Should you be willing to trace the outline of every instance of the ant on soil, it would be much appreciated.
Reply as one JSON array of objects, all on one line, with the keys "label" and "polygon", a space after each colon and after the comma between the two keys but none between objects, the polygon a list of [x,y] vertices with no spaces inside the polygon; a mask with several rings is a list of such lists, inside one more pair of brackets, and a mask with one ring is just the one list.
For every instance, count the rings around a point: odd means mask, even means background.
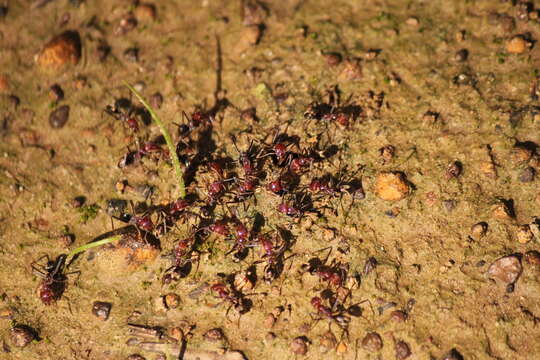
[{"label": "ant on soil", "polygon": [[[351,293],[350,289],[341,302],[330,290],[326,290],[321,293],[321,296],[316,296],[312,298],[310,302],[316,311],[315,317],[313,316],[315,323],[312,328],[321,320],[326,319],[330,320],[329,326],[330,328],[332,322],[336,323],[340,329],[342,329],[344,335],[348,338],[348,327],[352,317],[358,317],[362,315],[362,309],[359,305],[364,302],[369,302],[365,300],[357,304],[354,304],[347,307],[343,305]],[[328,305],[323,304],[326,299]]]},{"label": "ant on soil", "polygon": [[[215,293],[219,299],[223,300],[223,302],[228,302],[229,306],[226,312],[226,318],[231,308],[234,308],[238,313],[240,315],[247,313],[251,309],[252,303],[250,300],[245,298],[243,294],[222,282],[219,282],[211,286],[211,291]],[[218,306],[219,304],[215,305]]]},{"label": "ant on soil", "polygon": [[165,271],[165,275],[163,276],[162,281],[165,284],[176,281],[189,275],[192,268],[193,256],[198,240],[196,235],[178,241],[175,245],[172,252],[173,264],[170,268]]},{"label": "ant on soil", "polygon": [[[38,288],[38,295],[43,304],[50,305],[59,300],[66,289],[67,285],[67,275],[79,274],[79,272],[64,273],[66,266],[67,254],[60,254],[53,262],[46,254],[31,264],[33,274],[41,278],[42,278]],[[38,264],[41,259],[47,259],[46,265],[40,265]]]},{"label": "ant on soil", "polygon": [[266,264],[263,271],[263,276],[266,283],[271,283],[280,276],[283,271],[285,259],[284,254],[287,249],[289,249],[290,245],[283,237],[280,232],[284,230],[279,229],[277,234],[271,238],[266,234],[260,234],[254,240],[261,245],[264,253],[261,260],[258,262],[265,262]]},{"label": "ant on soil", "polygon": [[278,205],[277,209],[279,212],[292,218],[302,218],[306,212],[313,212],[319,214],[318,210],[314,208],[313,201],[310,195],[306,193],[299,193],[291,194],[291,196],[283,198],[283,201]]},{"label": "ant on soil", "polygon": [[107,105],[103,111],[110,116],[117,120],[121,121],[126,128],[134,132],[139,132],[139,123],[137,119],[137,116],[141,118],[143,123],[146,125],[150,123],[149,115],[143,110],[139,108],[135,107],[131,101],[125,98],[120,98],[115,100],[114,104]]},{"label": "ant on soil", "polygon": [[345,128],[349,128],[350,122],[356,120],[362,112],[362,108],[359,106],[352,103],[351,104],[352,94],[343,104],[341,100],[341,91],[337,85],[332,90],[327,90],[328,102],[314,102],[310,104],[304,113],[304,117],[308,119],[322,120],[326,123],[336,123]]}]

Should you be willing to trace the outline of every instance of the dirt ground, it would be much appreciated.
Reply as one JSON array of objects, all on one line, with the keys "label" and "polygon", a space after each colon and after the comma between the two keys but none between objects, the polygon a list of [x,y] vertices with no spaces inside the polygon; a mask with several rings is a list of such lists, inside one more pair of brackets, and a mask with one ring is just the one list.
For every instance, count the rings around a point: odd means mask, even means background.
[{"label": "dirt ground", "polygon": [[[198,0],[139,3],[128,1],[0,1],[0,359],[143,359],[196,359],[540,359],[540,219],[540,148],[539,60],[540,14],[533,1],[460,0],[456,1],[349,0],[229,1]],[[124,84],[133,84],[152,104],[171,133],[186,174],[189,207],[175,217],[167,215],[180,190],[158,128]],[[69,267],[53,275],[43,255],[53,259],[127,224],[117,219],[125,214],[135,215],[122,240],[69,258]],[[161,345],[134,346],[128,323],[162,329]],[[230,135],[241,151],[247,151],[257,165],[254,194],[238,195],[240,181],[250,178]],[[95,300],[112,304],[107,321],[92,312]],[[275,195],[269,188],[274,179],[281,177],[285,190]],[[224,237],[211,229],[222,220],[232,232]],[[313,195],[313,179],[326,179],[330,185]],[[64,288],[53,293],[50,306],[44,300],[44,286]],[[110,199],[127,200],[127,208],[115,213]],[[281,162],[276,145],[282,142],[288,154]],[[212,198],[209,190],[215,183],[226,188]],[[49,275],[49,282],[32,272],[32,265]],[[146,214],[153,224],[146,235],[143,221]],[[238,235],[239,224],[245,224],[250,236]],[[180,245],[188,244],[189,250],[173,258]],[[159,234],[159,222],[174,222]],[[239,254],[240,240],[245,240],[246,256]],[[265,248],[263,234],[274,244]],[[268,268],[276,273],[264,281]],[[165,350],[165,355],[147,350]]]}]

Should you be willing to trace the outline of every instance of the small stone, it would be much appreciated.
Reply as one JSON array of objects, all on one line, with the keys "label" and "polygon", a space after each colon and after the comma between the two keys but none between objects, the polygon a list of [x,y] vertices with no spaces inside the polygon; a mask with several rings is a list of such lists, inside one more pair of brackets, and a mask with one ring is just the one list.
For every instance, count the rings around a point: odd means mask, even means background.
[{"label": "small stone", "polygon": [[155,21],[156,17],[156,9],[154,5],[153,4],[145,3],[141,3],[135,8],[134,13],[135,17],[138,21],[143,22],[150,22]]},{"label": "small stone", "polygon": [[492,161],[484,161],[479,164],[479,170],[486,176],[490,178],[495,179],[497,178],[497,173],[495,165]]},{"label": "small stone", "polygon": [[49,96],[53,102],[57,103],[64,99],[64,92],[62,88],[58,84],[54,84],[50,87],[49,92]]},{"label": "small stone", "polygon": [[513,17],[506,14],[503,14],[498,17],[498,21],[500,26],[504,32],[509,33],[513,32],[515,28],[515,21]]},{"label": "small stone", "polygon": [[534,236],[529,225],[525,224],[518,227],[518,229],[516,233],[516,237],[519,243],[524,244],[525,244],[533,240]]},{"label": "small stone", "polygon": [[320,339],[320,342],[321,352],[325,353],[335,348],[337,344],[337,340],[335,336],[331,331],[328,331],[322,335]]},{"label": "small stone", "polygon": [[26,346],[32,342],[37,336],[35,330],[25,325],[15,325],[11,330],[10,334],[12,343],[15,347],[19,347],[21,348]]},{"label": "small stone", "polygon": [[222,330],[219,328],[215,328],[208,330],[204,335],[204,339],[211,342],[216,342],[221,341],[224,339],[224,335]]},{"label": "small stone", "polygon": [[411,351],[409,346],[406,342],[399,340],[395,345],[395,349],[396,359],[401,360],[408,358],[411,354]]},{"label": "small stone", "polygon": [[408,318],[408,317],[407,313],[401,310],[396,310],[392,312],[390,316],[392,320],[393,320],[396,322],[403,322],[407,320]]},{"label": "small stone", "polygon": [[413,27],[417,27],[419,25],[419,21],[418,18],[414,17],[410,17],[406,20],[406,24]]},{"label": "small stone", "polygon": [[93,315],[97,317],[99,319],[103,321],[106,321],[109,317],[112,306],[112,304],[107,302],[95,301],[93,304],[92,311]]},{"label": "small stone", "polygon": [[59,246],[64,248],[68,248],[71,244],[72,245],[75,239],[75,236],[72,234],[63,234],[59,236],[57,240]]},{"label": "small stone", "polygon": [[308,351],[308,345],[305,337],[297,337],[291,342],[290,347],[290,351],[295,354],[298,355],[306,355]]},{"label": "small stone", "polygon": [[461,42],[465,40],[465,36],[466,32],[464,30],[460,30],[455,33],[455,39],[457,42]]},{"label": "small stone", "polygon": [[0,75],[0,93],[4,93],[9,91],[10,87],[10,85],[8,77],[5,75]]},{"label": "small stone", "polygon": [[135,63],[139,61],[139,49],[137,48],[129,48],[125,50],[123,55],[126,61]]},{"label": "small stone", "polygon": [[382,339],[379,334],[375,332],[371,332],[366,335],[362,340],[362,347],[367,351],[372,352],[376,352],[382,349],[383,345],[383,343]]},{"label": "small stone", "polygon": [[73,85],[75,89],[80,90],[86,87],[87,83],[87,81],[86,77],[82,76],[78,76],[73,82]]},{"label": "small stone", "polygon": [[394,146],[392,145],[387,145],[379,149],[380,156],[382,157],[384,163],[386,163],[390,161],[394,158],[396,150]]},{"label": "small stone", "polygon": [[463,62],[467,60],[469,55],[469,53],[467,49],[462,49],[458,51],[457,51],[454,57],[454,60],[458,62]]},{"label": "small stone", "polygon": [[14,319],[14,310],[10,308],[4,308],[0,310],[0,319],[5,319],[10,320]]},{"label": "small stone", "polygon": [[449,179],[456,178],[460,177],[460,176],[462,172],[462,166],[461,162],[457,161],[454,161],[449,164],[446,170],[446,178]]},{"label": "small stone", "polygon": [[268,15],[268,11],[260,2],[256,1],[243,1],[243,6],[242,10],[243,18],[243,24],[247,26],[258,25],[263,24],[265,19]]},{"label": "small stone", "polygon": [[345,354],[348,350],[348,347],[345,342],[341,341],[337,346],[336,349],[336,353],[340,355],[341,355]]},{"label": "small stone", "polygon": [[463,356],[455,349],[452,349],[441,358],[441,360],[464,360]]},{"label": "small stone", "polygon": [[266,328],[272,328],[274,325],[276,321],[276,319],[273,314],[269,314],[265,317],[264,324]]},{"label": "small stone", "polygon": [[341,54],[337,53],[326,53],[322,55],[328,65],[332,67],[337,65],[341,63],[342,59],[342,58]]},{"label": "small stone", "polygon": [[487,232],[488,228],[488,224],[484,222],[480,222],[476,224],[474,224],[471,228],[471,236],[476,240],[478,240],[482,238]]},{"label": "small stone", "polygon": [[119,22],[117,26],[114,30],[114,35],[119,36],[124,35],[136,28],[138,22],[136,18],[132,13],[128,13],[122,17]]},{"label": "small stone", "polygon": [[179,342],[180,341],[184,338],[184,331],[179,327],[178,326],[170,328],[168,332],[170,337],[174,339]]},{"label": "small stone", "polygon": [[357,80],[361,78],[362,78],[362,68],[360,64],[360,61],[356,59],[349,59],[344,62],[343,68],[338,77],[342,80]]},{"label": "small stone", "polygon": [[535,250],[531,250],[531,251],[526,252],[524,256],[524,259],[527,263],[528,264],[533,266],[540,267],[540,252],[539,252]]},{"label": "small stone", "polygon": [[133,354],[129,355],[126,359],[127,360],[146,360],[146,358],[138,354]]},{"label": "small stone", "polygon": [[450,212],[454,210],[457,204],[458,203],[454,200],[444,200],[442,203],[444,208],[448,211]]},{"label": "small stone", "polygon": [[46,44],[36,59],[39,66],[46,68],[59,68],[69,64],[75,65],[80,61],[81,53],[81,42],[79,34],[75,31],[67,31],[55,37]]},{"label": "small stone", "polygon": [[519,178],[520,182],[525,183],[532,182],[534,181],[536,172],[534,168],[530,166],[529,166],[522,170],[522,171],[519,176]]},{"label": "small stone", "polygon": [[285,310],[283,306],[276,306],[272,311],[272,315],[277,319],[283,312]]},{"label": "small stone", "polygon": [[143,91],[145,87],[145,83],[140,81],[138,82],[136,82],[133,86],[133,87],[136,91],[140,93],[141,92]]},{"label": "small stone", "polygon": [[64,127],[67,122],[69,118],[70,107],[66,105],[63,105],[54,110],[50,113],[49,119],[49,123],[52,128],[57,129]]},{"label": "small stone", "polygon": [[245,41],[245,43],[249,45],[254,46],[258,44],[262,36],[262,29],[261,27],[257,25],[252,25],[254,26],[247,26],[243,31],[241,37],[242,35],[241,41]]},{"label": "small stone", "polygon": [[531,44],[524,38],[522,36],[518,35],[519,36],[515,36],[507,43],[506,48],[507,52],[511,53],[512,54],[521,54],[523,53],[530,48]]},{"label": "small stone", "polygon": [[386,172],[378,175],[376,180],[375,187],[375,192],[377,196],[384,200],[389,201],[396,201],[404,199],[410,192],[410,188],[403,174],[399,172]]},{"label": "small stone", "polygon": [[245,271],[243,271],[236,274],[235,273],[234,282],[235,289],[236,289],[242,292],[252,290],[254,287],[254,283],[251,274],[250,274]]},{"label": "small stone", "polygon": [[256,108],[252,107],[250,108],[248,108],[242,111],[240,116],[241,116],[242,121],[250,123],[257,121],[256,112]]},{"label": "small stone", "polygon": [[104,62],[107,58],[111,51],[111,47],[104,41],[102,40],[96,48],[95,52],[95,56],[96,56],[99,62]]},{"label": "small stone", "polygon": [[160,92],[156,92],[150,97],[149,101],[152,108],[156,109],[160,109],[163,103],[163,97]]},{"label": "small stone", "polygon": [[271,341],[275,340],[276,338],[276,334],[272,332],[268,332],[265,336],[265,340],[270,342]]},{"label": "small stone", "polygon": [[170,294],[165,295],[163,299],[165,306],[169,309],[177,309],[180,304],[180,297],[176,294],[172,293],[168,293]]},{"label": "small stone", "polygon": [[86,197],[84,196],[75,196],[71,201],[71,206],[74,208],[79,208],[84,205],[86,201]]},{"label": "small stone", "polygon": [[496,280],[500,281],[505,284],[512,284],[516,282],[520,275],[522,271],[522,266],[519,258],[515,255],[510,255],[498,259],[492,263],[489,267],[487,271],[489,277]]},{"label": "small stone", "polygon": [[511,161],[517,164],[521,164],[527,162],[532,158],[533,154],[533,150],[527,147],[516,145],[512,150],[510,154],[510,157]]},{"label": "small stone", "polygon": [[492,213],[495,218],[501,220],[507,221],[513,219],[514,217],[512,209],[505,203],[503,202],[498,203],[500,204],[495,205],[492,209]]},{"label": "small stone", "polygon": [[12,94],[10,95],[9,95],[7,99],[9,104],[15,109],[20,105],[20,100],[18,96]]}]

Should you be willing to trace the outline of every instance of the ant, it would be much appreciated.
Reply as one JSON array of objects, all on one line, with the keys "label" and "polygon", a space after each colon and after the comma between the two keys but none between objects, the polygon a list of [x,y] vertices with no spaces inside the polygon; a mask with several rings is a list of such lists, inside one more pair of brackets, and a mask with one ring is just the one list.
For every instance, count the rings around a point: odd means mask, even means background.
[{"label": "ant", "polygon": [[233,180],[231,179],[225,179],[225,175],[224,171],[222,167],[219,163],[215,161],[208,162],[208,167],[218,176],[218,180],[214,181],[207,185],[207,195],[210,203],[212,204],[216,202],[226,190],[226,182]]},{"label": "ant", "polygon": [[295,193],[290,200],[285,199],[278,205],[277,210],[281,213],[290,217],[295,218],[301,218],[307,211],[319,212],[313,208],[313,202],[310,196],[306,193]]},{"label": "ant", "polygon": [[[142,215],[132,215],[127,213],[123,213],[119,216],[111,216],[114,218],[125,223],[135,226],[139,231],[141,230],[148,233],[154,231],[155,226],[151,218],[150,210],[147,209]],[[134,203],[130,202],[131,207],[134,208],[133,204]]]},{"label": "ant", "polygon": [[[336,323],[344,332],[348,337],[348,326],[350,322],[350,316],[346,315],[347,309],[336,300],[329,306],[324,305],[321,297],[316,296],[311,299],[310,304],[315,308],[317,315],[321,315],[323,317],[314,319],[316,322],[325,318],[326,318]],[[328,300],[331,302],[331,299]]]},{"label": "ant", "polygon": [[236,291],[223,283],[217,283],[211,286],[211,290],[216,294],[218,298],[230,304],[226,312],[226,317],[229,312],[232,307],[241,315],[246,313],[250,310],[251,306],[250,301],[244,298],[242,294],[238,291]]},{"label": "ant", "polygon": [[[33,274],[41,278],[42,279],[38,288],[38,296],[44,305],[50,305],[59,300],[66,289],[67,285],[67,275],[76,274],[80,272],[74,272],[66,274],[63,272],[66,266],[67,254],[61,254],[53,261],[49,260],[48,256],[45,255],[31,264]],[[43,258],[47,258],[47,262],[44,266],[37,264]]]},{"label": "ant", "polygon": [[[263,258],[266,258],[266,265],[263,271],[265,282],[270,283],[277,278],[278,278],[283,270],[284,254],[288,247],[288,243],[279,235],[274,236],[275,243],[271,238],[264,234],[256,236],[256,240],[261,246],[264,253]],[[280,240],[277,238],[281,238],[281,245],[276,243]]]},{"label": "ant", "polygon": [[294,154],[290,149],[291,146],[298,146],[298,138],[296,137],[289,136],[286,132],[280,133],[279,129],[276,128],[273,140],[272,140],[271,144],[264,144],[265,154],[261,157],[271,156],[274,164],[280,167],[283,167],[290,163],[291,158]]},{"label": "ant", "polygon": [[336,123],[342,127],[347,128],[349,127],[351,121],[356,120],[360,115],[362,111],[361,107],[350,102],[352,98],[352,94],[342,105],[341,98],[341,91],[337,85],[332,89],[327,91],[328,99],[327,103],[314,102],[310,104],[304,113],[304,118],[311,119],[322,120],[326,123]]},{"label": "ant", "polygon": [[347,277],[347,272],[345,268],[345,265],[339,262],[334,259],[330,265],[321,264],[315,267],[311,272],[311,274],[314,274],[320,277],[322,280],[327,282],[331,285],[338,287],[342,287]]},{"label": "ant", "polygon": [[103,111],[115,119],[123,122],[124,126],[134,132],[139,132],[139,124],[136,118],[137,113],[139,112],[137,108],[134,107],[130,100],[124,98],[120,98],[115,101],[113,105],[107,105]]}]

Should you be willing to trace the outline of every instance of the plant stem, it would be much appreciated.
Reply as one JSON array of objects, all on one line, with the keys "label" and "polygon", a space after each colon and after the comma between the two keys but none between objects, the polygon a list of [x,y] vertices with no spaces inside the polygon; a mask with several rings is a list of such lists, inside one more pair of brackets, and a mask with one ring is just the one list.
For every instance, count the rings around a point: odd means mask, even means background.
[{"label": "plant stem", "polygon": [[116,235],[104,239],[86,244],[75,249],[67,255],[71,257],[77,254],[85,251],[89,249],[117,241],[121,239],[123,237],[120,235]]},{"label": "plant stem", "polygon": [[172,140],[170,134],[159,117],[157,115],[154,110],[144,99],[141,94],[136,91],[129,83],[125,82],[124,83],[149,112],[151,116],[154,121],[158,126],[166,142],[170,155],[172,159],[172,163],[175,170],[179,186],[180,198],[184,198],[186,195],[184,176],[183,172],[181,168],[178,156],[176,152],[176,147]]}]

